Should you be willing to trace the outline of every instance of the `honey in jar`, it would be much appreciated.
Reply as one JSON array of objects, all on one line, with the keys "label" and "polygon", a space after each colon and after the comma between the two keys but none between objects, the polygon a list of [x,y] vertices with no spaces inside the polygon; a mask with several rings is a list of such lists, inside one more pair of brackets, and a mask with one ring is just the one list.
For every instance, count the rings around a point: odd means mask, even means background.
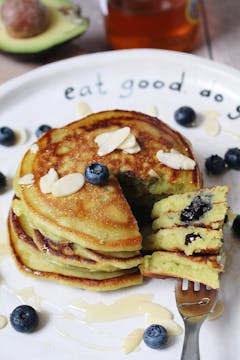
[{"label": "honey in jar", "polygon": [[197,0],[108,0],[105,18],[106,31],[109,43],[113,49],[140,48],[158,48],[181,51],[192,51],[196,46],[199,39],[199,6]]}]

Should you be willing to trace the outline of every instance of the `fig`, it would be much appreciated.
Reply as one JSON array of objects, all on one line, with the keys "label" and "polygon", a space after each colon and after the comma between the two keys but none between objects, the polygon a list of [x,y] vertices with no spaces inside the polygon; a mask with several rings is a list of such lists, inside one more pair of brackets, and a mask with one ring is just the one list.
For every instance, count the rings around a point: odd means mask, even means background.
[{"label": "fig", "polygon": [[30,38],[40,34],[44,32],[48,28],[49,24],[49,15],[48,8],[42,3],[38,0],[6,0],[1,7],[0,15],[3,23],[9,35],[15,38]]}]

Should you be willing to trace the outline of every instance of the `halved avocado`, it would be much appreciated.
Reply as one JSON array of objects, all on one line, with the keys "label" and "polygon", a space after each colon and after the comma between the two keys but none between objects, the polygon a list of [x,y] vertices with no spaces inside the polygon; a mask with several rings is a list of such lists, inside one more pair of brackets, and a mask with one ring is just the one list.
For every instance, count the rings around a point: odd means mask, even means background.
[{"label": "halved avocado", "polygon": [[[89,22],[88,19],[79,16],[78,11],[79,9],[77,5],[73,4],[67,0],[42,0],[42,3],[46,5],[49,11],[50,24],[46,31],[36,36],[29,38],[15,38],[10,36],[7,32],[0,18],[0,50],[5,52],[19,54],[34,54],[42,52],[62,43],[72,39],[82,34],[87,30]],[[0,6],[3,4],[4,0],[0,0]]]}]

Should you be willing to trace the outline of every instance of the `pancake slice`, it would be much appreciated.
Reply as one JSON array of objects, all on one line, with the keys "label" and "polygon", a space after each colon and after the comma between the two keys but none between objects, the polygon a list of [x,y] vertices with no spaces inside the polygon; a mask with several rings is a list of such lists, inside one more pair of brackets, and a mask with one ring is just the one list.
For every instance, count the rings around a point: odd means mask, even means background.
[{"label": "pancake slice", "polygon": [[152,227],[154,231],[164,228],[179,227],[193,226],[202,227],[213,229],[221,229],[224,223],[225,218],[227,214],[227,201],[226,197],[229,190],[227,186],[219,186],[200,190],[197,192],[178,195],[173,195],[156,203],[153,208],[152,215],[155,219],[152,224]]},{"label": "pancake slice", "polygon": [[223,230],[213,230],[208,228],[204,228],[198,227],[190,226],[186,228],[182,227],[162,229],[150,235],[143,240],[143,248],[145,252],[151,252],[159,250],[163,250],[179,252],[183,252],[187,255],[198,254],[218,254],[222,247],[223,241]]},{"label": "pancake slice", "polygon": [[184,278],[194,282],[202,283],[209,286],[214,289],[219,288],[219,274],[223,269],[223,265],[220,264],[220,257],[216,256],[186,256],[181,253],[162,251],[157,251],[150,255],[144,256],[144,260],[142,265],[140,265],[140,269],[143,276],[161,278],[169,278],[173,277],[178,278]]},{"label": "pancake slice", "polygon": [[[81,268],[86,268],[92,271],[105,271],[109,272],[124,269],[128,269],[136,267],[142,262],[142,258],[139,252],[130,252],[130,257],[117,258],[117,254],[103,254],[97,253],[89,249],[82,249],[79,245],[72,243],[58,243],[44,237],[39,231],[32,228],[27,221],[26,217],[22,215],[18,218],[13,212],[12,216],[16,225],[21,231],[29,236],[42,254],[46,256],[46,260],[64,266],[73,266]],[[93,252],[92,258],[87,256],[85,256],[90,254]]]},{"label": "pancake slice", "polygon": [[190,205],[190,204],[196,196],[200,196],[201,200],[204,202],[211,202],[212,204],[223,203],[227,203],[227,194],[230,189],[226,186],[217,186],[201,189],[197,193],[196,191],[192,192],[187,192],[183,194],[177,194],[162,200],[156,203],[155,204],[152,210],[152,218],[156,218],[165,213],[172,212],[177,212],[181,211],[185,208]]},{"label": "pancake slice", "polygon": [[140,268],[144,276],[163,277],[181,277],[193,281],[202,283],[214,288],[219,288],[219,273],[223,270],[223,266],[220,262],[222,256],[223,234],[223,227],[227,214],[228,209],[227,202],[227,194],[230,189],[226,186],[218,186],[178,195],[173,195],[156,203],[153,209],[152,216],[154,219],[152,226],[154,233],[147,236],[143,241],[143,252],[153,254],[144,256],[143,263]]},{"label": "pancake slice", "polygon": [[8,219],[10,242],[15,261],[20,270],[27,274],[37,277],[53,280],[61,283],[95,291],[104,291],[115,290],[124,287],[140,284],[142,281],[142,277],[137,268],[135,268],[128,270],[121,270],[113,272],[105,272],[101,271],[91,272],[86,269],[82,270],[73,266],[65,267],[52,263],[46,260],[46,256],[40,253],[38,249],[30,237],[22,231],[21,227],[18,226],[15,215],[11,212]]}]

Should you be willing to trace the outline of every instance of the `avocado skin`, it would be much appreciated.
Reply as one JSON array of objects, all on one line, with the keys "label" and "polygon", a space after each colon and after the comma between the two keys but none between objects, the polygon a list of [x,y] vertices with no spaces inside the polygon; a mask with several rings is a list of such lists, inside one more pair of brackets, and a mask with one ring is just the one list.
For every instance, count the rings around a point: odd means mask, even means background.
[{"label": "avocado skin", "polygon": [[[86,31],[89,25],[89,21],[87,18],[81,17],[81,22],[78,22],[76,17],[76,23],[71,17],[71,19],[58,9],[62,9],[60,8],[78,10],[78,7],[67,0],[41,0],[48,8],[50,16],[50,24],[47,30],[40,34],[31,38],[20,39],[11,37],[6,31],[0,18],[0,51],[22,57],[20,58],[36,57],[43,56],[54,48],[78,37]],[[5,0],[0,0],[0,8],[4,1]]]}]

